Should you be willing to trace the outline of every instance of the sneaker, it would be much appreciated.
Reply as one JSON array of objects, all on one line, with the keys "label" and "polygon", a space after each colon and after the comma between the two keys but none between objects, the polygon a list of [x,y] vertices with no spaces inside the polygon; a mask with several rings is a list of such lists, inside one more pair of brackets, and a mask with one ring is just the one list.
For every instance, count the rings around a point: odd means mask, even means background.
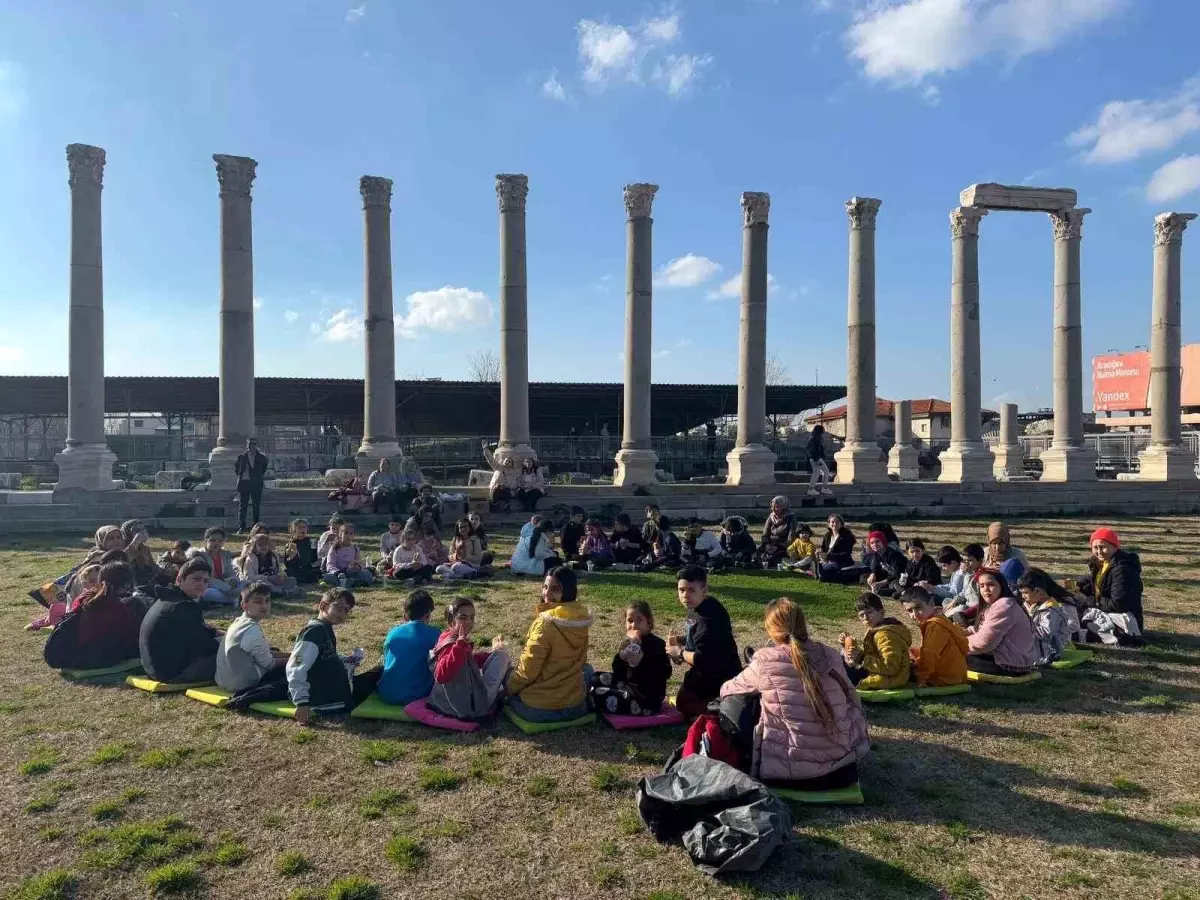
[{"label": "sneaker", "polygon": [[829,488],[824,488],[819,492],[822,494],[831,496],[835,493]]},{"label": "sneaker", "polygon": [[821,493],[815,488],[811,488],[805,493],[809,496],[817,496]]}]

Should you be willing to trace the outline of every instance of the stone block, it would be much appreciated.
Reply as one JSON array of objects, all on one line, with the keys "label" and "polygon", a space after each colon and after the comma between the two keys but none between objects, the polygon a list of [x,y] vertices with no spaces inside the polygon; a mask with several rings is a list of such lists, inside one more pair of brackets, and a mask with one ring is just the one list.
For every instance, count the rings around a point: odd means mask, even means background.
[{"label": "stone block", "polygon": [[20,473],[0,473],[0,490],[20,490],[21,482],[22,477]]},{"label": "stone block", "polygon": [[1152,482],[1167,482],[1196,481],[1195,457],[1183,447],[1152,446],[1139,453],[1139,473],[1136,477],[1141,481]]},{"label": "stone block", "polygon": [[953,446],[941,452],[939,459],[941,467],[940,483],[979,483],[990,482],[994,480],[993,468],[994,460],[992,452],[981,443],[977,445]]},{"label": "stone block", "polygon": [[182,479],[190,473],[185,471],[177,470],[172,471],[160,471],[155,474],[154,478],[155,488],[160,490],[169,489],[181,489]]},{"label": "stone block", "polygon": [[993,210],[1052,212],[1074,209],[1077,203],[1077,193],[1074,189],[1058,188],[1045,188],[984,183],[971,185],[960,193],[960,205],[968,207],[980,207]]},{"label": "stone block", "polygon": [[1040,483],[1059,482],[1096,482],[1096,453],[1089,448],[1079,447],[1064,447],[1056,448],[1052,446],[1041,454],[1043,472]]},{"label": "stone block", "polygon": [[616,470],[612,483],[618,487],[628,487],[651,486],[657,482],[656,466],[658,457],[654,451],[646,449],[621,449],[615,454]]},{"label": "stone block", "polygon": [[876,443],[867,444],[846,445],[833,456],[837,466],[835,478],[837,484],[842,485],[865,483],[873,484],[888,481],[887,469],[882,451]]},{"label": "stone block", "polygon": [[357,468],[341,468],[327,470],[324,477],[325,485],[332,488],[344,486],[346,483],[359,474]]},{"label": "stone block", "polygon": [[760,445],[750,445],[743,447],[738,447],[727,454],[728,474],[727,485],[755,485],[772,484],[776,481],[774,469],[776,456],[765,447]]}]

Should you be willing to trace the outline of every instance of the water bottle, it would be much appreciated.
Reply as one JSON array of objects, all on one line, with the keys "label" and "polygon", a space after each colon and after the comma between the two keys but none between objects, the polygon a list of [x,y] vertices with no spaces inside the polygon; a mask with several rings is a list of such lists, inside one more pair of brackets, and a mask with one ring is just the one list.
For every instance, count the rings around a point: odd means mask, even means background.
[{"label": "water bottle", "polygon": [[587,564],[587,571],[590,573],[594,572],[595,568],[594,561],[588,559]]}]

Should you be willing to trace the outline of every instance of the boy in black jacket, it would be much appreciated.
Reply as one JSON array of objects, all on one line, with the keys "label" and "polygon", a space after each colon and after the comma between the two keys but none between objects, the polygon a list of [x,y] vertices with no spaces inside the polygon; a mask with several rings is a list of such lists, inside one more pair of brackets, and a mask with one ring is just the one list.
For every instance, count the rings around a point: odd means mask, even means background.
[{"label": "boy in black jacket", "polygon": [[298,584],[315,584],[321,579],[320,565],[316,550],[309,535],[309,525],[305,519],[294,519],[289,526],[290,539],[285,546],[283,554],[287,575],[296,579]]},{"label": "boy in black jacket", "polygon": [[156,600],[143,618],[139,634],[139,653],[143,667],[150,678],[163,682],[186,683],[211,683],[215,675],[216,659],[221,633],[205,624],[198,600],[207,588],[211,570],[204,558],[191,558],[180,567],[174,585],[155,588]]},{"label": "boy in black jacket", "polygon": [[869,533],[867,542],[869,550],[863,563],[870,569],[867,581],[867,589],[882,597],[896,596],[901,588],[902,578],[908,566],[909,561],[903,552],[887,543],[886,537],[883,532],[875,531]]},{"label": "boy in black jacket", "polygon": [[560,549],[566,561],[579,561],[580,557],[579,552],[580,543],[586,534],[586,528],[584,522],[587,514],[582,507],[573,506],[570,511],[569,521],[563,527],[560,534]]},{"label": "boy in black jacket", "polygon": [[942,574],[939,564],[926,550],[923,540],[919,538],[913,538],[907,542],[908,560],[896,594],[899,595],[900,589],[924,583],[934,586],[940,585]]},{"label": "boy in black jacket", "polygon": [[720,542],[722,548],[729,565],[740,568],[745,568],[752,565],[757,548],[753,538],[746,529],[745,520],[735,515],[724,521]]},{"label": "boy in black jacket", "polygon": [[295,719],[303,725],[310,721],[313,707],[347,713],[373,692],[381,674],[380,667],[357,675],[350,674],[363,658],[358,652],[345,657],[338,654],[335,627],[346,621],[356,602],[352,592],[344,588],[330,588],[321,598],[317,617],[309,621],[298,635],[286,667],[288,695],[296,708]]},{"label": "boy in black jacket", "polygon": [[672,632],[669,636],[667,650],[672,662],[689,667],[676,698],[676,707],[689,719],[705,713],[709,702],[719,697],[721,686],[742,670],[728,612],[718,600],[708,595],[707,570],[700,566],[686,566],[678,572],[677,591],[679,600],[689,611],[685,622],[683,641]]}]

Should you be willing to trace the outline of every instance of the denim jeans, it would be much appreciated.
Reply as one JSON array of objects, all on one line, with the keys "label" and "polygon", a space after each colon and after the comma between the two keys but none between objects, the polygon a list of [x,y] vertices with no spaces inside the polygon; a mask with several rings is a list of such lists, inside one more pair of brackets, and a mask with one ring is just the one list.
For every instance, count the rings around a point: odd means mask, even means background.
[{"label": "denim jeans", "polygon": [[342,586],[349,588],[371,586],[374,582],[374,574],[368,569],[364,568],[353,572],[338,573],[334,572],[326,573],[322,579],[325,584],[335,587]]},{"label": "denim jeans", "polygon": [[511,696],[505,701],[519,716],[527,721],[535,723],[548,723],[568,721],[580,718],[590,711],[587,702],[587,695],[594,676],[594,668],[589,664],[584,664],[581,673],[583,684],[584,699],[581,704],[563,709],[555,710],[549,710],[532,707],[522,702],[519,696]]}]

